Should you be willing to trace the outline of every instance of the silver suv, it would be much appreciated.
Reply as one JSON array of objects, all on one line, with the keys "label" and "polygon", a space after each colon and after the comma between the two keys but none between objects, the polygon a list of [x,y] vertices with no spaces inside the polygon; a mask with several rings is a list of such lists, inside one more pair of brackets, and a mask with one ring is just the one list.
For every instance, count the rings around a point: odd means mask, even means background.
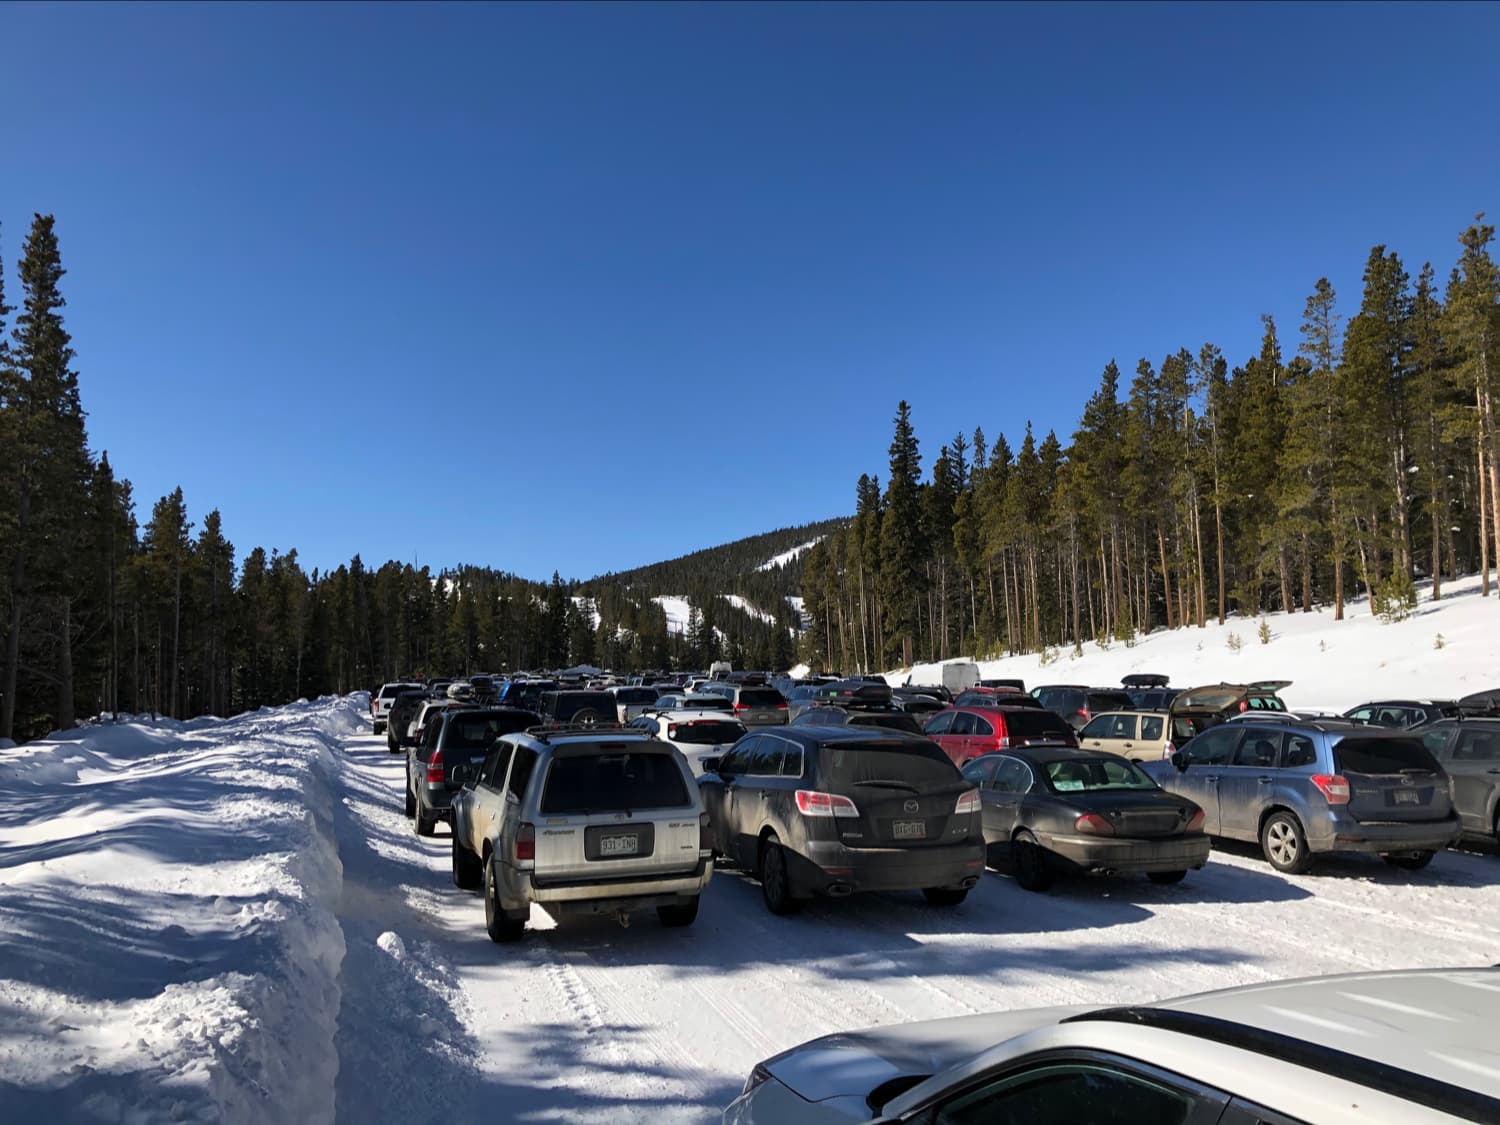
[{"label": "silver suv", "polygon": [[451,802],[453,883],[463,889],[483,888],[487,932],[495,943],[521,938],[533,902],[557,917],[568,913],[617,914],[624,923],[632,912],[654,907],[664,926],[688,926],[696,919],[699,899],[713,872],[710,823],[686,758],[672,746],[632,730],[574,727],[530,730],[500,738],[480,766],[456,770],[462,786]]},{"label": "silver suv", "polygon": [[1205,812],[1204,830],[1208,835],[1259,842],[1268,861],[1280,872],[1306,872],[1317,853],[1356,852],[1380,854],[1390,864],[1411,870],[1427,866],[1434,854],[1457,840],[1461,826],[1454,810],[1451,779],[1418,737],[1337,720],[1276,719],[1266,714],[1253,723],[1223,723],[1195,736],[1168,761],[1142,765],[1166,790],[1194,800]]}]

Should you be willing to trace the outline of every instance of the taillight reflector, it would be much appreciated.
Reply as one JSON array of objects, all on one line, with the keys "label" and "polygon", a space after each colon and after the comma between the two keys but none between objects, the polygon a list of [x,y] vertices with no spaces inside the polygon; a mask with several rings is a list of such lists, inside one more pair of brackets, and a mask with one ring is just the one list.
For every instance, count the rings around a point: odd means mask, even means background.
[{"label": "taillight reflector", "polygon": [[1314,784],[1322,793],[1330,805],[1348,805],[1351,795],[1351,786],[1346,778],[1340,775],[1334,775],[1314,774],[1311,779]]},{"label": "taillight reflector", "polygon": [[805,816],[820,817],[856,818],[860,815],[853,801],[845,796],[816,791],[796,790],[795,799],[800,812]]},{"label": "taillight reflector", "polygon": [[532,823],[521,823],[518,827],[515,843],[515,860],[520,861],[531,861],[535,859],[535,829]]}]

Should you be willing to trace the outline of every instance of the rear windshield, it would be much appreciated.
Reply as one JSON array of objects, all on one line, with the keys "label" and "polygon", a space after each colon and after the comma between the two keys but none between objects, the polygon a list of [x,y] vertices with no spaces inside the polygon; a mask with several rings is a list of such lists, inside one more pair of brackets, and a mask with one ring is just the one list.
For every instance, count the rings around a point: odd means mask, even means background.
[{"label": "rear windshield", "polygon": [[733,743],[746,733],[744,725],[736,721],[711,720],[692,720],[682,723],[675,724],[675,733],[669,733],[669,737],[680,743],[695,745],[712,745]]},{"label": "rear windshield", "polygon": [[652,688],[642,688],[638,687],[619,690],[615,694],[616,700],[620,703],[630,705],[654,703],[658,698],[658,692]]},{"label": "rear windshield", "polygon": [[1110,692],[1089,692],[1088,697],[1090,711],[1111,710],[1129,710],[1133,704],[1128,694],[1120,690]]},{"label": "rear windshield", "polygon": [[541,815],[579,814],[602,811],[681,807],[690,804],[682,773],[674,757],[658,752],[625,752],[561,757],[553,760],[539,806]]},{"label": "rear windshield", "polygon": [[784,697],[775,688],[756,688],[752,689],[741,689],[738,701],[743,705],[753,707],[776,707],[784,701]]},{"label": "rear windshield", "polygon": [[1440,767],[1430,753],[1420,742],[1413,739],[1385,738],[1346,738],[1337,743],[1334,749],[1335,765],[1339,773],[1374,774],[1395,774],[1408,770],[1440,773]]},{"label": "rear windshield", "polygon": [[878,727],[913,734],[922,734],[922,728],[913,715],[903,713],[868,713],[851,715],[848,725]]},{"label": "rear windshield", "polygon": [[443,744],[444,749],[459,750],[486,749],[501,735],[523,730],[536,723],[536,717],[525,713],[519,713],[504,715],[462,714],[450,720]]},{"label": "rear windshield", "polygon": [[378,698],[392,698],[402,692],[414,690],[420,690],[419,685],[402,683],[400,684],[388,684],[383,686],[379,694]]},{"label": "rear windshield", "polygon": [[593,711],[598,716],[607,716],[611,718],[617,713],[614,697],[605,693],[590,693],[573,695],[558,695],[553,706],[553,716],[559,720],[570,718],[584,711]]},{"label": "rear windshield", "polygon": [[962,779],[953,763],[938,746],[930,742],[914,740],[901,745],[825,744],[820,753],[821,771],[824,784],[840,789],[886,781],[894,781],[923,790],[961,783]]},{"label": "rear windshield", "polygon": [[1054,734],[1070,738],[1074,732],[1067,723],[1051,711],[1027,709],[1004,711],[1003,718],[1008,736],[1031,737]]},{"label": "rear windshield", "polygon": [[1082,792],[1108,790],[1148,790],[1157,788],[1155,782],[1132,762],[1123,759],[1089,758],[1045,762],[1044,769],[1050,787],[1057,792]]}]

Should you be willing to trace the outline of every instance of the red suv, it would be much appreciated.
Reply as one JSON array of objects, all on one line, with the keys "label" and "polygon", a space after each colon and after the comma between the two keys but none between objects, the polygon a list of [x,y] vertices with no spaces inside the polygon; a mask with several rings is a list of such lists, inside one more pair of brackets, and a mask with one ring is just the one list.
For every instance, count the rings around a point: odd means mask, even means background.
[{"label": "red suv", "polygon": [[954,763],[961,766],[985,753],[1031,745],[1049,745],[1077,748],[1076,734],[1068,723],[1052,712],[1036,708],[993,706],[956,706],[934,714],[924,728],[924,735],[939,745]]}]

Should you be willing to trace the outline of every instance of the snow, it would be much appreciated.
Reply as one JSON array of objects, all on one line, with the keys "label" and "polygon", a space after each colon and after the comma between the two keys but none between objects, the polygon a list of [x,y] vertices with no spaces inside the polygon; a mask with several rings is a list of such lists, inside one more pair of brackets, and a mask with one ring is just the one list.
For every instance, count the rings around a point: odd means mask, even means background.
[{"label": "snow", "polygon": [[593,599],[581,596],[571,596],[571,600],[578,612],[587,615],[591,623],[591,628],[597,630],[601,622],[601,616]]},{"label": "snow", "polygon": [[790,603],[799,619],[801,630],[809,629],[811,624],[810,617],[805,607],[805,600],[802,596],[788,595],[786,600]]},{"label": "snow", "polygon": [[661,606],[667,618],[667,634],[672,635],[681,635],[687,632],[688,622],[692,607],[686,597],[663,595],[654,597],[651,600]]},{"label": "snow", "polygon": [[730,594],[722,596],[731,606],[753,617],[765,622],[774,623],[776,619],[774,615],[758,608],[741,595]]},{"label": "snow", "polygon": [[[1293,684],[1279,693],[1291,708],[1346,710],[1363,702],[1385,698],[1453,698],[1500,685],[1500,601],[1479,597],[1480,578],[1471,576],[1444,583],[1442,601],[1431,603],[1429,585],[1419,585],[1420,601],[1408,620],[1386,624],[1373,615],[1365,598],[1347,602],[1344,621],[1334,621],[1331,607],[1306,613],[1264,615],[1271,637],[1267,645],[1258,638],[1261,617],[1229,618],[1222,627],[1212,618],[1205,629],[1159,630],[1132,643],[1111,642],[1106,650],[1087,642],[1080,658],[1066,647],[1051,651],[1045,664],[1040,654],[979,661],[982,677],[1021,677],[1030,686],[1061,682],[1118,687],[1122,676],[1133,672],[1164,673],[1178,689],[1221,681],[1290,680]],[[941,683],[941,664],[920,664],[909,670],[913,684]],[[891,683],[904,683],[907,671],[886,672]],[[1230,636],[1238,637],[1240,648],[1231,648]]]},{"label": "snow", "polygon": [[824,538],[820,536],[806,543],[794,547],[771,558],[755,568],[760,571],[765,571],[786,565],[805,552],[809,550]]},{"label": "snow", "polygon": [[[1493,849],[1444,851],[1421,873],[1396,870],[1371,857],[1328,859],[1309,876],[1277,876],[1251,846],[1216,847],[1208,866],[1170,887],[1137,878],[1065,880],[1041,896],[992,871],[957,909],[931,908],[919,894],[874,894],[812,903],[795,919],[770,916],[751,877],[721,867],[692,928],[667,931],[646,913],[627,930],[604,918],[557,924],[538,908],[520,945],[497,948],[484,935],[481,899],[451,886],[448,831],[418,839],[400,810],[404,766],[369,729],[363,694],[216,720],[102,723],[0,753],[0,1114],[4,1120],[358,1123],[497,1119],[542,1122],[696,1122],[714,1120],[758,1059],[833,1030],[982,1011],[1053,1004],[1137,1002],[1245,983],[1353,970],[1500,963],[1500,858]],[[1291,700],[1340,704],[1379,694],[1455,693],[1485,685],[1499,654],[1487,604],[1458,582],[1451,602],[1422,606],[1410,622],[1382,626],[1357,605],[1350,621],[1268,617],[1274,639],[1263,653],[1250,620],[1089,651],[1083,660],[987,662],[985,671],[1110,683],[1131,669],[1166,670],[1182,681],[1269,675],[1297,680]],[[1231,629],[1246,642],[1236,655],[1224,643]]]}]

